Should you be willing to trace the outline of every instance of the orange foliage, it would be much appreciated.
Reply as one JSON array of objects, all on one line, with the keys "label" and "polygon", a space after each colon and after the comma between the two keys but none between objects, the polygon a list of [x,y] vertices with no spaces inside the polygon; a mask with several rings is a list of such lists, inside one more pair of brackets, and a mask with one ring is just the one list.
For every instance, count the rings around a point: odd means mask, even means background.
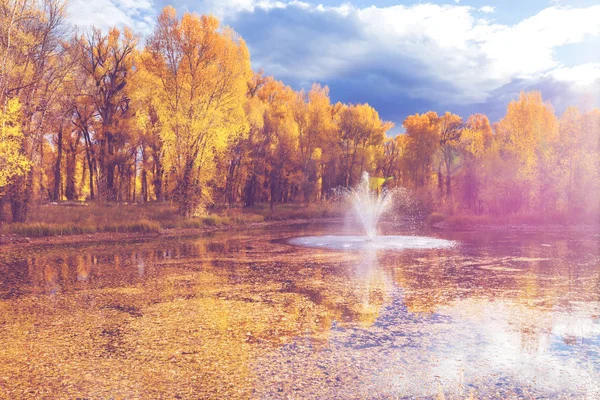
[{"label": "orange foliage", "polygon": [[213,16],[185,13],[180,17],[172,6],[164,7],[144,47],[132,30],[111,28],[106,34],[97,29],[69,39],[64,26],[65,5],[57,0],[40,3],[17,0],[1,4],[0,33],[8,40],[0,41],[0,115],[9,115],[10,105],[21,104],[20,119],[2,127],[4,134],[11,136],[10,159],[20,162],[1,171],[2,196],[9,196],[14,220],[25,220],[29,201],[95,198],[120,201],[176,200],[182,214],[203,212],[205,207],[221,203],[252,205],[259,202],[275,204],[296,201],[305,203],[326,199],[337,187],[354,185],[364,171],[384,180],[386,186],[403,186],[413,191],[422,210],[454,212],[536,214],[548,219],[561,214],[584,220],[600,213],[600,110],[582,113],[574,107],[566,110],[560,120],[539,92],[523,93],[508,105],[506,115],[492,126],[486,115],[474,114],[465,121],[457,114],[432,112],[408,116],[402,124],[406,132],[392,139],[385,136],[394,124],[382,120],[376,110],[368,104],[331,104],[328,87],[314,84],[309,91],[296,91],[271,77],[251,71],[249,51],[243,39]]}]

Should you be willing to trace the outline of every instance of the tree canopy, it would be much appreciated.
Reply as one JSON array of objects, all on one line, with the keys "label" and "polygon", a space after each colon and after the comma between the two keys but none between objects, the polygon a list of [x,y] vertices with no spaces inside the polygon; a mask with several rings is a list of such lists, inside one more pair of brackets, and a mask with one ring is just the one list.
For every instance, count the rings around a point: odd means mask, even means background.
[{"label": "tree canopy", "polygon": [[127,28],[104,31],[95,28],[78,35],[65,21],[65,4],[59,0],[0,0],[0,200],[10,204],[13,221],[25,221],[31,202],[96,199],[101,201],[156,202],[173,201],[183,215],[196,215],[215,205],[250,207],[265,202],[272,208],[287,202],[309,203],[329,199],[338,187],[354,186],[365,171],[371,174],[373,190],[403,186],[429,211],[505,214],[534,214],[549,218],[560,215],[583,219],[600,214],[600,109],[582,111],[570,106],[560,117],[538,92],[523,93],[508,104],[506,115],[493,125],[483,113],[464,117],[445,110],[443,114],[431,111],[406,117],[402,125],[405,131],[395,137],[387,136],[394,124],[382,120],[376,109],[367,104],[333,103],[328,87],[315,82],[308,90],[296,90],[261,71],[252,71],[249,51],[243,39],[213,16],[178,12],[170,5],[161,10],[152,33],[144,38]]}]

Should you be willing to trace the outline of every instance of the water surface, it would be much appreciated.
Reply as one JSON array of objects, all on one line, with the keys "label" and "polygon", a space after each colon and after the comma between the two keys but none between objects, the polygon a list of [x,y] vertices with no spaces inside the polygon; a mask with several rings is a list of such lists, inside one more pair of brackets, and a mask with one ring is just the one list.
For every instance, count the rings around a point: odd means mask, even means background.
[{"label": "water surface", "polygon": [[225,232],[209,236],[74,246],[29,246],[0,250],[0,398],[439,398],[571,398],[600,399],[600,237],[597,232],[497,232],[437,233],[435,237],[459,242],[453,248],[355,251],[307,248],[289,244],[287,238],[343,232],[341,227],[297,226],[282,228]]}]

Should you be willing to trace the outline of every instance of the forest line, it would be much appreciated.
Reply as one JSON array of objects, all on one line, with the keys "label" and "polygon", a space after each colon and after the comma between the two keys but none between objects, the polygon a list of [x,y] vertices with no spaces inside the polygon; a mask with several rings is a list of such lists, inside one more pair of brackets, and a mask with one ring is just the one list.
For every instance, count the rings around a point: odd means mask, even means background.
[{"label": "forest line", "polygon": [[145,39],[128,29],[78,33],[66,22],[66,4],[58,0],[0,0],[0,199],[3,208],[10,208],[12,221],[24,222],[32,205],[50,201],[87,200],[132,202],[173,201],[183,216],[197,215],[214,205],[306,203],[328,200],[336,188],[354,186],[366,170],[384,187],[405,187],[427,212],[490,214],[536,214],[548,219],[560,216],[583,220],[600,215],[600,109],[583,112],[572,106],[559,117],[539,92],[523,93],[508,105],[506,115],[493,125],[483,113],[464,119],[450,112],[440,115],[432,111],[407,117],[402,124],[406,132],[393,138],[385,135],[394,125],[381,119],[376,110],[368,104],[331,103],[328,88],[315,83],[309,91],[296,91],[264,73],[252,71],[249,52],[243,38],[211,16],[186,13],[179,17],[174,7],[165,7],[158,17],[153,32]]}]

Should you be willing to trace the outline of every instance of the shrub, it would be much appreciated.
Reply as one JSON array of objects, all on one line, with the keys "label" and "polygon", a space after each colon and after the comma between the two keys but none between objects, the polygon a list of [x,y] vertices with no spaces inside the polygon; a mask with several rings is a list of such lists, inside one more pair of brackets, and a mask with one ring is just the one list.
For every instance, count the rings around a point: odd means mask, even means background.
[{"label": "shrub", "polygon": [[427,223],[431,225],[442,222],[445,220],[445,216],[443,214],[436,212],[432,213],[427,217]]},{"label": "shrub", "polygon": [[8,233],[31,237],[39,237],[54,236],[92,233],[96,232],[96,227],[88,224],[61,224],[41,223],[35,222],[37,223],[19,223],[6,225],[4,229]]},{"label": "shrub", "polygon": [[152,221],[143,220],[139,221],[127,222],[115,224],[109,224],[104,226],[99,229],[99,231],[104,232],[126,232],[149,233],[155,233],[160,232],[161,228],[159,223]]}]

